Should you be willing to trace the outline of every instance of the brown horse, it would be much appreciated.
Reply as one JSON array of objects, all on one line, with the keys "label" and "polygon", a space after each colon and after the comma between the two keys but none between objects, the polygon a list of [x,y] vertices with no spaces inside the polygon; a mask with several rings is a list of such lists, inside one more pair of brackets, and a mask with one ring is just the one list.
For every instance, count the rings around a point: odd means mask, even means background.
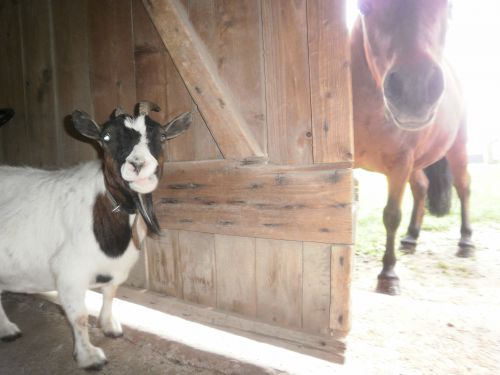
[{"label": "brown horse", "polygon": [[388,198],[383,217],[387,238],[382,270],[378,277],[377,291],[389,294],[399,294],[399,280],[394,270],[396,262],[395,251],[395,235],[401,220],[401,204],[406,183],[410,182],[414,200],[413,212],[407,235],[402,241],[403,248],[415,249],[424,213],[425,197],[429,191],[429,208],[431,212],[440,215],[445,214],[449,207],[451,183],[450,170],[461,204],[461,237],[457,256],[469,256],[473,248],[469,218],[469,178],[467,167],[465,109],[459,85],[450,67],[442,57],[447,28],[449,5],[447,0],[357,0],[361,15],[354,26],[351,37],[355,153],[355,166],[385,174],[388,181]]}]

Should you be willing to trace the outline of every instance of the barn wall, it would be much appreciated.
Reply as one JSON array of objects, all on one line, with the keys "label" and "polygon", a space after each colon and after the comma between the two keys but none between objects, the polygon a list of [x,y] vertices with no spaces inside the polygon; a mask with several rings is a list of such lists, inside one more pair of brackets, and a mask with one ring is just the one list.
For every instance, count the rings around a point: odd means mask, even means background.
[{"label": "barn wall", "polygon": [[[194,168],[192,184],[204,184],[212,173],[227,180],[244,178],[252,189],[268,186],[250,200],[244,204],[240,198],[228,199],[222,181],[185,202],[165,184],[156,196],[165,235],[148,241],[140,262],[132,273],[130,283],[188,301],[286,327],[325,335],[350,329],[349,304],[350,261],[352,246],[352,143],[349,62],[343,0],[182,0],[183,11],[206,48],[217,72],[265,157],[254,165],[226,160],[212,133],[147,12],[141,0],[6,0],[0,2],[0,44],[3,48],[0,63],[0,107],[14,107],[16,117],[0,130],[0,163],[53,168],[66,166],[98,157],[94,148],[73,133],[68,115],[76,108],[90,112],[99,123],[105,121],[113,109],[120,105],[130,112],[139,100],[150,100],[159,104],[163,111],[151,116],[162,123],[183,111],[192,111],[194,122],[186,134],[168,142],[165,159],[175,164],[165,169],[168,178],[180,180],[185,177],[185,170]],[[323,194],[306,193],[314,181],[331,193],[322,201]],[[252,218],[288,217],[288,223],[261,221]],[[275,203],[288,194],[295,198],[294,204]],[[262,178],[266,172],[270,182],[251,183]],[[233,196],[247,195],[243,186],[241,191],[232,191]],[[187,163],[209,160],[209,164]]]}]

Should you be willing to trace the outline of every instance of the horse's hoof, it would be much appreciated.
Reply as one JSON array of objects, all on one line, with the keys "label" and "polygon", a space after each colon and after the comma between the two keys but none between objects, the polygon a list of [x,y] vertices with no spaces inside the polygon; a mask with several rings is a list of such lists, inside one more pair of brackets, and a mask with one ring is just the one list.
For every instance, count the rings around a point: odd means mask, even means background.
[{"label": "horse's hoof", "polygon": [[467,237],[462,237],[464,238],[461,238],[458,244],[459,248],[456,254],[457,257],[467,258],[469,257],[473,257],[475,248],[474,244],[471,239]]},{"label": "horse's hoof", "polygon": [[475,252],[475,247],[473,246],[465,246],[459,245],[458,252],[457,250],[456,256],[458,257],[465,258],[469,258],[473,256]]},{"label": "horse's hoof", "polygon": [[403,253],[408,254],[414,254],[416,251],[417,244],[417,240],[412,237],[408,235],[400,241],[400,249]]},{"label": "horse's hoof", "polygon": [[399,278],[397,277],[387,277],[379,275],[377,285],[376,292],[379,293],[395,296],[393,295],[399,295],[400,293]]}]

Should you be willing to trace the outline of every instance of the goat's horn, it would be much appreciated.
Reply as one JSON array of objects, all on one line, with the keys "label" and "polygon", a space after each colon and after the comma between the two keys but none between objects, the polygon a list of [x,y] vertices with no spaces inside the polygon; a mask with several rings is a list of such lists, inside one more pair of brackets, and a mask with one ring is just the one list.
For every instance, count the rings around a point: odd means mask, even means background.
[{"label": "goat's horn", "polygon": [[144,116],[148,115],[150,111],[153,111],[158,112],[161,110],[159,106],[156,104],[152,102],[148,101],[143,101],[138,103],[138,111],[139,115],[143,115]]},{"label": "goat's horn", "polygon": [[123,107],[120,106],[118,107],[114,110],[113,115],[115,117],[117,117],[121,115],[125,114],[125,109],[124,111]]}]

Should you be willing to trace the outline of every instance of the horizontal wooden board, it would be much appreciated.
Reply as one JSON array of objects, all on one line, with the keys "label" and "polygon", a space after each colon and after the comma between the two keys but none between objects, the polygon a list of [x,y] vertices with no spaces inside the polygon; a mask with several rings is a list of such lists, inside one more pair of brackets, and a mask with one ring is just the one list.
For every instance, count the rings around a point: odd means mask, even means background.
[{"label": "horizontal wooden board", "polygon": [[335,165],[285,166],[228,161],[208,161],[204,162],[169,163],[165,164],[165,175],[161,184],[155,195],[157,212],[163,228],[187,230],[221,234],[278,239],[347,244],[352,244],[352,174],[350,169],[335,169],[346,164]]}]

